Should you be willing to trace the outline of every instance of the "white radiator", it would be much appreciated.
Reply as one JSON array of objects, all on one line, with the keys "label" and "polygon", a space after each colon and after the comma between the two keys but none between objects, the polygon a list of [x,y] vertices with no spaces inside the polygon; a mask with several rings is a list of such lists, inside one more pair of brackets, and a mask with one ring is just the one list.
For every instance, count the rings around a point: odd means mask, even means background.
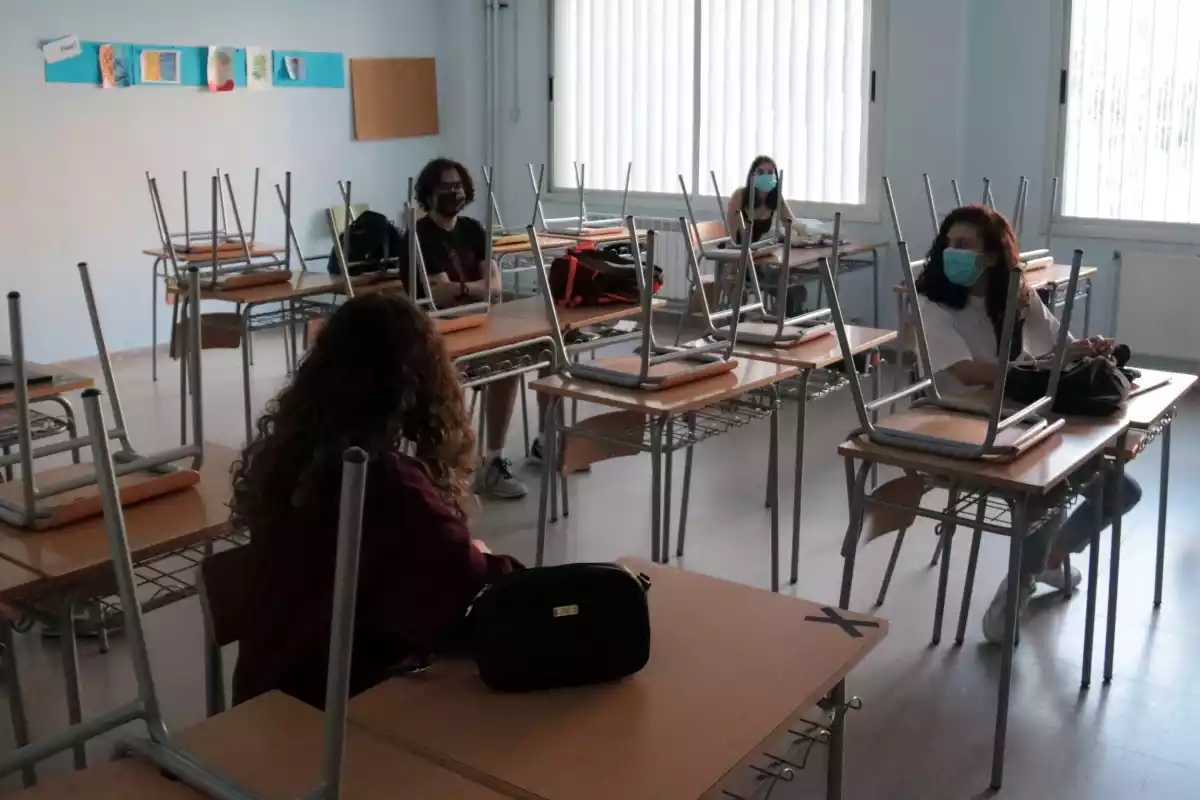
[{"label": "white radiator", "polygon": [[687,253],[678,219],[637,217],[637,226],[656,232],[655,257],[656,265],[663,269],[664,285],[658,296],[669,300],[686,301],[688,294],[688,276]]},{"label": "white radiator", "polygon": [[1196,305],[1200,294],[1200,258],[1195,255],[1169,255],[1145,253],[1121,253],[1116,334],[1120,341],[1128,344],[1134,353],[1167,358],[1195,360],[1200,349],[1200,308]]}]

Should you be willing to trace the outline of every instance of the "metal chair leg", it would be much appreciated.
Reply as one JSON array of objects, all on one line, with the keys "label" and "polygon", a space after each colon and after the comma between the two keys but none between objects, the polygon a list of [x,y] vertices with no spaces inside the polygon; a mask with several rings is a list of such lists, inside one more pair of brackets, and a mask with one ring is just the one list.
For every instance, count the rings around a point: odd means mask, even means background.
[{"label": "metal chair leg", "polygon": [[886,595],[890,585],[907,530],[907,528],[903,528],[898,532],[879,591],[874,607],[876,608],[880,607],[884,604]]}]

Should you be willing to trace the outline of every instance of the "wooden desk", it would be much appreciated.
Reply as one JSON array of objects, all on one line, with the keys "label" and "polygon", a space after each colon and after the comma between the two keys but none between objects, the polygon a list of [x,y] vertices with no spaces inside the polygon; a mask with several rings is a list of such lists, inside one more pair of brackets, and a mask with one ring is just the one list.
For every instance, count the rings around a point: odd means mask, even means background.
[{"label": "wooden desk", "polygon": [[[1006,630],[1003,645],[990,787],[997,791],[1002,785],[1023,541],[1041,516],[1046,524],[1055,524],[1052,517],[1075,492],[1042,501],[1051,491],[1103,452],[1114,437],[1123,451],[1128,421],[1098,419],[1085,422],[1072,422],[1013,461],[1002,464],[944,457],[868,442],[864,434],[848,440],[839,447],[850,477],[850,521],[842,551],[845,560],[839,606],[849,608],[855,563],[868,507],[938,520],[942,525],[941,565],[932,644],[939,644],[955,526],[975,530],[955,643],[962,645],[982,530],[1009,536]],[[892,496],[882,500],[866,492],[867,475],[874,464],[886,464],[928,476],[949,487],[950,499],[945,512],[922,509],[920,497],[908,500]],[[987,420],[919,406],[879,421],[881,427],[968,441],[981,441]],[[1099,572],[1098,557],[1100,531],[1098,526],[1092,535],[1085,629],[1082,684],[1089,686]],[[1121,532],[1121,515],[1113,518],[1108,641],[1110,649],[1115,638],[1116,612],[1116,584]],[[995,508],[985,517],[966,516],[976,503],[985,504],[992,494],[1008,507],[1003,512]],[[1102,503],[1102,488],[1091,488],[1093,503]],[[1117,457],[1117,480],[1124,475],[1124,459]]]},{"label": "wooden desk", "polygon": [[[578,243],[577,239],[565,236],[540,233],[537,237],[539,244],[543,250],[562,249],[573,246]],[[511,256],[531,253],[531,248],[528,240],[521,242],[500,245],[494,244],[492,252],[496,256]]]},{"label": "wooden desk", "polygon": [[[229,503],[232,497],[230,470],[239,452],[210,442],[205,444],[205,458],[199,483],[194,487],[131,506],[124,510],[130,548],[135,562],[222,535],[228,531]],[[0,556],[46,579],[76,582],[88,578],[111,562],[103,519],[96,517],[51,530],[33,531],[0,524]]]},{"label": "wooden desk", "polygon": [[[821,605],[633,559],[621,560],[654,582],[648,596],[653,640],[650,662],[642,672],[616,683],[541,693],[505,694],[486,690],[470,663],[440,662],[419,678],[393,679],[350,700],[351,723],[515,798],[543,800],[654,800],[711,796],[746,756],[756,756],[776,732],[831,691],[887,635],[887,622],[851,614],[845,616],[876,626],[856,628],[857,639],[836,625],[808,621],[807,616],[825,617]],[[839,754],[843,730],[834,728]],[[840,776],[840,758],[830,766]]]},{"label": "wooden desk", "polygon": [[[211,264],[213,260],[211,250],[198,252],[186,252],[176,249],[175,254],[176,261],[189,265],[198,265]],[[279,255],[285,252],[285,248],[272,245],[253,244],[250,248],[251,258],[256,258]],[[245,252],[239,248],[235,250],[218,251],[218,264],[224,264],[245,261]],[[163,247],[143,249],[141,253],[159,260],[166,261],[170,259],[170,255]]]},{"label": "wooden desk", "polygon": [[[799,397],[794,474],[790,582],[794,585],[798,580],[800,534],[802,521],[802,503],[805,454],[807,401],[810,397],[810,379],[812,371],[842,364],[844,359],[838,338],[834,333],[791,347],[778,347],[736,343],[734,353],[738,357],[776,363],[794,367],[799,370]],[[878,350],[883,345],[895,340],[897,332],[851,325],[846,327],[852,355]],[[826,382],[817,387],[811,396],[823,396],[847,383]],[[873,371],[874,396],[879,397],[882,373],[881,365],[876,364]]]},{"label": "wooden desk", "polygon": [[[832,259],[834,249],[828,245],[824,247],[789,247],[788,252],[788,269],[815,268],[822,258]],[[839,246],[838,258],[847,258],[874,252],[887,247],[887,242],[848,243]],[[772,254],[754,258],[756,264],[779,266],[782,262],[783,246],[761,251]]]},{"label": "wooden desk", "polygon": [[202,800],[203,796],[177,781],[165,777],[152,765],[131,759],[103,762],[85,770],[66,773],[42,779],[37,786],[7,796],[12,800],[78,800],[83,797],[92,800]]},{"label": "wooden desk", "polygon": [[0,559],[0,602],[16,598],[28,592],[31,586],[41,580],[41,576],[19,565],[4,559]]},{"label": "wooden desk", "polygon": [[[39,400],[89,388],[94,385],[93,379],[90,377],[63,371],[54,366],[31,362],[27,362],[28,369],[53,376],[52,380],[27,384],[29,401]],[[15,388],[9,387],[0,389],[0,408],[16,404]]]},{"label": "wooden desk", "polygon": [[[778,384],[799,373],[794,367],[742,358],[732,371],[661,391],[631,389],[557,374],[534,382],[530,388],[551,398],[546,414],[545,451],[550,459],[543,469],[536,554],[536,564],[543,563],[548,501],[550,522],[557,521],[557,490],[561,481],[564,515],[569,507],[565,471],[559,482],[550,478],[565,457],[557,443],[561,433],[570,448],[577,439],[600,443],[610,450],[603,458],[649,452],[651,464],[651,553],[653,561],[665,563],[670,559],[672,492],[672,455],[676,449],[686,450],[677,552],[677,556],[683,556],[693,448],[694,444],[766,417],[770,422],[767,495],[770,508],[770,572],[772,589],[778,591]],[[566,399],[593,403],[617,409],[567,426],[562,411]]]},{"label": "wooden desk", "polygon": [[[320,778],[323,752],[324,716],[320,711],[276,691],[254,699],[175,734],[176,744],[218,773],[267,800],[295,800],[315,788]],[[404,749],[397,748],[353,725],[347,725],[342,792],[344,800],[394,800],[400,798],[451,800],[500,800],[504,796]]]},{"label": "wooden desk", "polygon": [[780,382],[799,374],[794,367],[743,358],[732,371],[723,375],[660,391],[651,392],[555,375],[536,381],[529,386],[534,391],[561,398],[578,400],[640,413],[648,416],[677,415],[706,408]]}]

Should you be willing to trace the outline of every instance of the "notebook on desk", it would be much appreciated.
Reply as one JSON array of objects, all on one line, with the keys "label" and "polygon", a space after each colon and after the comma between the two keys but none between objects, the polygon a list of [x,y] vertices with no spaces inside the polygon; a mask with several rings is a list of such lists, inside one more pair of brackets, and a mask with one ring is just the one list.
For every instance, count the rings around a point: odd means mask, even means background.
[{"label": "notebook on desk", "polygon": [[[12,389],[15,385],[15,372],[13,360],[6,356],[0,356],[0,389]],[[50,374],[44,373],[31,368],[27,363],[25,370],[27,384],[38,384],[52,381],[54,376]]]}]

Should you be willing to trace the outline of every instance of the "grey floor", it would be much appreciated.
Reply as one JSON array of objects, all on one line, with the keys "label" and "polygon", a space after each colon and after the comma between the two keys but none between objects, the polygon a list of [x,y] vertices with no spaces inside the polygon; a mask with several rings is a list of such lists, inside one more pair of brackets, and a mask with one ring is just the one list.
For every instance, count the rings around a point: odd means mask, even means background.
[{"label": "grey floor", "polygon": [[[1144,488],[1145,500],[1127,517],[1115,681],[1081,695],[1078,685],[1084,606],[1082,595],[1068,602],[1042,600],[1016,655],[1004,796],[1014,798],[1200,798],[1200,626],[1200,526],[1194,476],[1200,468],[1200,401],[1186,405],[1175,428],[1164,605],[1155,613],[1151,604],[1160,445],[1156,444],[1129,468]],[[853,673],[849,691],[864,698],[864,709],[850,716],[847,798],[967,799],[987,794],[999,657],[980,637],[979,620],[1004,570],[1007,542],[985,536],[967,642],[956,650],[949,634],[938,649],[929,646],[937,574],[927,566],[934,544],[931,526],[923,524],[909,534],[886,605],[878,612],[892,623],[890,637]],[[763,422],[697,447],[686,557],[678,566],[766,588],[769,583],[767,513],[763,503],[768,428]],[[645,457],[605,462],[571,480],[572,514],[550,532],[548,561],[611,559],[626,554],[649,556],[649,464]],[[810,405],[799,584],[784,590],[818,601],[836,602],[841,569],[838,551],[847,516],[843,471],[834,449],[853,424],[849,395],[839,393]],[[200,613],[194,599],[154,612],[146,618],[154,665],[169,724],[185,727],[203,716]],[[178,374],[169,366],[155,385],[148,353],[120,358],[117,373],[132,426],[145,446],[171,442],[178,427]],[[35,734],[49,732],[65,721],[58,646],[34,633],[19,637],[18,650]],[[242,438],[240,371],[236,350],[205,353],[206,438],[235,447]],[[486,503],[472,524],[492,548],[532,562],[535,538],[535,495],[522,501]],[[80,645],[86,708],[91,714],[116,705],[132,690],[132,672],[119,637],[105,656],[89,641]],[[891,537],[867,545],[859,559],[853,607],[869,612],[891,548]],[[280,339],[260,336],[253,379],[257,408],[284,379]],[[784,408],[781,457],[783,520],[790,520],[795,406]],[[775,800],[822,796],[823,755],[816,753],[807,771],[773,793]],[[968,548],[960,544],[954,552],[947,634],[955,621]],[[6,703],[0,711],[0,750],[11,746]],[[521,456],[520,424],[513,424],[509,440],[515,461]],[[68,768],[68,758],[48,761],[44,773]],[[535,489],[538,472],[520,467],[517,472]],[[107,756],[106,740],[90,746],[93,759]],[[1105,534],[1101,570],[1106,576],[1108,539]],[[0,794],[18,784],[0,781]],[[94,373],[95,363],[75,366]]]}]

